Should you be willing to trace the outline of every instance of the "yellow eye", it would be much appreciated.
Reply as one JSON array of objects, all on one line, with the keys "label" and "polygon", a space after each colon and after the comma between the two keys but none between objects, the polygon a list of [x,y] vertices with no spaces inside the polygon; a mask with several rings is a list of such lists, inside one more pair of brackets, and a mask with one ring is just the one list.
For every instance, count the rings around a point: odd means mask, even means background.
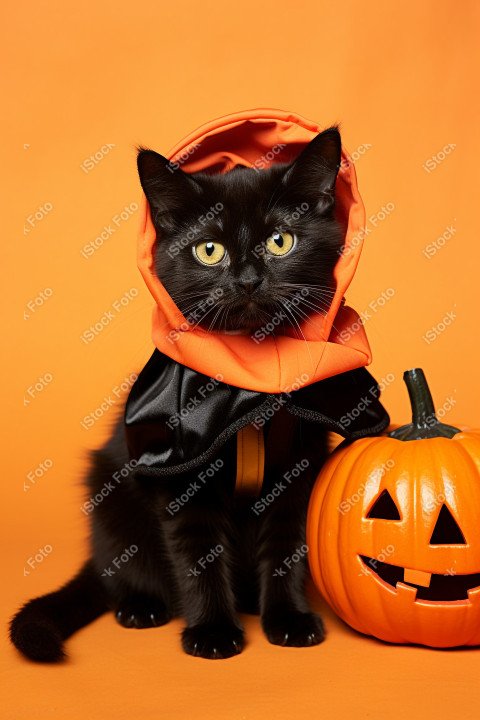
[{"label": "yellow eye", "polygon": [[225,255],[225,248],[223,244],[216,242],[208,241],[198,243],[194,246],[193,251],[195,256],[199,261],[201,263],[207,265],[216,265],[222,260]]},{"label": "yellow eye", "polygon": [[291,233],[285,232],[274,232],[266,239],[266,248],[269,253],[276,256],[283,256],[290,252],[294,245],[295,241],[294,237]]}]

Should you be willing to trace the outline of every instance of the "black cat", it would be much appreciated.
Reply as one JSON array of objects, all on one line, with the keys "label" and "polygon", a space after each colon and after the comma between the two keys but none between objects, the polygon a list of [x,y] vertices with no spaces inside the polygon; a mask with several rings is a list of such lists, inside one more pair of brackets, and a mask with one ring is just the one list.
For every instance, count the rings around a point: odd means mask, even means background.
[{"label": "black cat", "polygon": [[[310,611],[304,594],[306,511],[311,488],[326,453],[326,429],[320,424],[307,423],[282,408],[262,421],[265,443],[265,473],[260,499],[235,493],[235,435],[228,438],[213,457],[189,470],[159,479],[133,472],[124,434],[124,420],[120,417],[112,437],[103,448],[95,452],[88,480],[88,496],[104,496],[101,502],[91,503],[91,556],[77,576],[60,590],[28,602],[11,621],[10,636],[17,649],[33,660],[51,662],[64,658],[63,641],[78,629],[112,609],[119,624],[129,628],[148,628],[165,624],[174,616],[183,615],[187,623],[181,639],[185,652],[207,658],[225,658],[241,652],[245,640],[238,612],[259,613],[268,641],[283,646],[308,646],[320,643],[325,637],[321,619]],[[161,238],[156,255],[156,273],[182,313],[207,330],[225,333],[255,333],[276,315],[282,318],[275,331],[280,334],[289,323],[301,335],[300,324],[313,315],[327,310],[335,289],[333,271],[342,243],[342,232],[334,217],[335,183],[342,153],[339,131],[333,127],[315,137],[292,164],[275,165],[267,170],[239,168],[222,175],[189,174],[173,169],[165,158],[150,150],[139,150],[138,166],[141,183],[150,205],[153,222]],[[189,230],[203,217],[201,234],[189,240]]]}]

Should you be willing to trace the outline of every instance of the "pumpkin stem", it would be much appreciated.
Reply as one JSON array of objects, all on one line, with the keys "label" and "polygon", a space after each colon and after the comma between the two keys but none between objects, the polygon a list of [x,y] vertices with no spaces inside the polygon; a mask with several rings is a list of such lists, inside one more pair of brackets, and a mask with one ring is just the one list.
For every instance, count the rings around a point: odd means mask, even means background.
[{"label": "pumpkin stem", "polygon": [[441,423],[437,418],[431,393],[423,370],[419,368],[404,371],[403,378],[408,390],[412,411],[412,423],[401,427],[389,433],[390,437],[404,441],[437,437],[445,437],[450,438],[462,431],[458,428]]},{"label": "pumpkin stem", "polygon": [[419,368],[404,371],[403,379],[407,387],[412,411],[412,423],[419,427],[423,427],[438,424],[438,420],[436,416],[435,409],[432,396],[423,370]]}]

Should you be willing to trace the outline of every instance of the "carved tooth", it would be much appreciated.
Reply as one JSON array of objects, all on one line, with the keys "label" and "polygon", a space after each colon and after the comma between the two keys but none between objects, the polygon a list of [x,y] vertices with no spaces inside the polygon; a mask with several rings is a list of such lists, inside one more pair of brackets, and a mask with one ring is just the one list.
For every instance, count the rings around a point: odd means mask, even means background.
[{"label": "carved tooth", "polygon": [[401,581],[397,581],[396,588],[398,595],[402,602],[406,602],[407,603],[416,601],[417,588],[410,585],[406,585]]},{"label": "carved tooth", "polygon": [[404,571],[404,582],[411,584],[425,587],[429,587],[430,585],[432,574],[424,571],[405,568]]},{"label": "carved tooth", "polygon": [[469,600],[471,601],[478,600],[480,597],[480,586],[479,586],[469,589],[467,593]]}]

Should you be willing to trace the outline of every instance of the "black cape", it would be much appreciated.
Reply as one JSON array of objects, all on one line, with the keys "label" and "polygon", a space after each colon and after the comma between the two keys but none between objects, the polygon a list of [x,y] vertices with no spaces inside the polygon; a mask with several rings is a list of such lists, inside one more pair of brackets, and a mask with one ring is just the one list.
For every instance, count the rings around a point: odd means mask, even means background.
[{"label": "black cape", "polygon": [[253,424],[260,429],[280,408],[284,408],[292,415],[335,432],[350,440],[381,433],[389,424],[389,417],[379,400],[380,391],[377,382],[364,367],[333,376],[289,393],[273,394],[243,389],[206,376],[178,363],[155,349],[130,391],[124,415],[126,438],[131,460],[137,461],[136,470],[144,475],[168,476],[188,471],[200,466],[215,455],[230,438],[246,425]]}]

